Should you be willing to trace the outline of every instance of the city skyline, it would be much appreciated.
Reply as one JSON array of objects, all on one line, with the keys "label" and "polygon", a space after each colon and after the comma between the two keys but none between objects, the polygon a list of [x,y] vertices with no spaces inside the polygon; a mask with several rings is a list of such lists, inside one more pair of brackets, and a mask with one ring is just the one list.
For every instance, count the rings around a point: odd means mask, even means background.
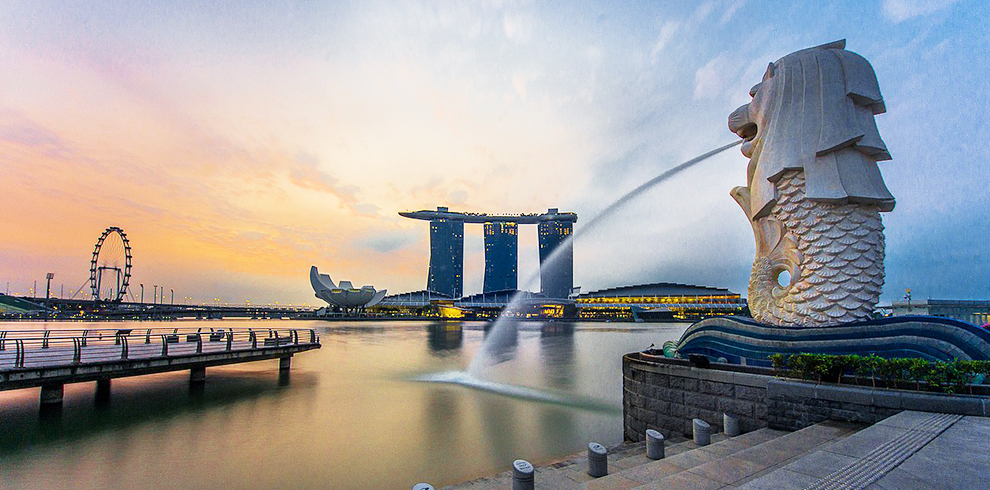
[{"label": "city skyline", "polygon": [[[299,4],[275,8],[259,2],[223,8],[183,2],[85,5],[9,1],[0,7],[0,207],[0,285],[22,293],[54,271],[54,283],[75,289],[86,280],[93,244],[108,225],[126,229],[135,252],[132,285],[168,284],[178,295],[205,300],[316,303],[306,277],[310,266],[397,293],[423,289],[427,282],[430,230],[395,215],[398,211],[449,206],[460,210],[521,212],[558,207],[591,218],[621,194],[672,166],[735,138],[724,125],[728,113],[743,103],[770,61],[794,50],[847,37],[849,49],[869,58],[876,70],[888,111],[876,121],[894,159],[879,166],[898,206],[883,218],[887,236],[885,304],[911,289],[915,298],[990,298],[990,200],[987,196],[990,89],[982,74],[990,44],[986,5],[977,1],[886,1],[806,6],[739,2],[549,4],[536,2]],[[749,226],[727,192],[745,181],[746,159],[734,150],[701,164],[635,202],[574,246],[574,285],[586,290],[663,281],[723,287],[744,294],[754,251]],[[482,291],[484,274],[483,225],[464,227],[464,295]],[[536,227],[519,227],[518,283],[539,271]]]}]

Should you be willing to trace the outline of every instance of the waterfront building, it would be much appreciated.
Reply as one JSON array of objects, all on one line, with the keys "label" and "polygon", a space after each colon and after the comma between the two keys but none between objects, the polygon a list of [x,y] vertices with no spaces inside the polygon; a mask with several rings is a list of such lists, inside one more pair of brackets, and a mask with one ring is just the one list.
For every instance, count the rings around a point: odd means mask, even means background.
[{"label": "waterfront building", "polygon": [[[567,298],[573,287],[573,243],[569,239],[573,232],[573,221],[562,219],[549,219],[538,224],[540,266],[541,292],[549,298]],[[547,214],[552,216],[558,214],[557,208],[551,208]],[[560,247],[565,247],[555,257],[554,255]],[[553,257],[553,261],[548,260]]]},{"label": "waterfront building", "polygon": [[[567,299],[573,284],[573,248],[569,239],[578,216],[571,212],[559,212],[557,208],[550,208],[547,213],[531,214],[498,214],[452,212],[446,207],[439,207],[435,210],[399,212],[400,216],[413,219],[430,221],[431,254],[427,290],[442,293],[458,299],[463,293],[464,223],[485,224],[486,261],[484,291],[489,292],[518,287],[517,259],[518,244],[518,224],[537,224],[540,239],[541,291],[550,298]],[[568,247],[554,263],[546,262],[556,249],[564,244]]]},{"label": "waterfront building", "polygon": [[606,319],[644,321],[694,321],[709,317],[725,315],[748,315],[747,301],[741,296],[726,289],[673,283],[655,283],[612,288],[581,294],[574,299],[578,313],[578,319]]},{"label": "waterfront building", "polygon": [[990,324],[990,300],[956,300],[924,299],[926,300],[896,301],[892,303],[891,308],[894,316],[915,315],[933,316],[954,319],[971,323],[980,326]]},{"label": "waterfront building", "polygon": [[[444,217],[439,217],[430,221],[430,236],[431,250],[427,289],[456,298],[463,295],[464,222]],[[447,212],[447,207],[438,207],[437,212]]]},{"label": "waterfront building", "polygon": [[387,293],[387,290],[377,290],[372,286],[363,286],[359,288],[354,287],[350,281],[341,281],[337,285],[328,274],[321,274],[316,266],[311,266],[310,281],[316,297],[326,302],[331,307],[349,313],[356,313],[366,308],[380,303]]},{"label": "waterfront building", "polygon": [[485,266],[484,285],[483,292],[489,292],[507,290],[513,290],[517,288],[518,274],[517,276],[518,225],[513,222],[489,222],[484,224]]}]

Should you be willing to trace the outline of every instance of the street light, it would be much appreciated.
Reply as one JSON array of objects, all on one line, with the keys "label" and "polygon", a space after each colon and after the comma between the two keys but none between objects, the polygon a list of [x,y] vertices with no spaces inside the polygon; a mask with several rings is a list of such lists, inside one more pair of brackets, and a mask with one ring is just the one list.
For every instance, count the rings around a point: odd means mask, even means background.
[{"label": "street light", "polygon": [[49,318],[50,312],[50,291],[51,281],[54,277],[54,273],[50,272],[46,274],[47,285],[46,288],[45,315],[46,322]]},{"label": "street light", "polygon": [[174,289],[170,288],[171,296],[170,304],[173,305],[174,305]]},{"label": "street light", "polygon": [[141,304],[143,305],[144,301],[143,303],[144,288],[143,284],[144,283],[140,284],[140,291],[141,289],[140,300]]}]

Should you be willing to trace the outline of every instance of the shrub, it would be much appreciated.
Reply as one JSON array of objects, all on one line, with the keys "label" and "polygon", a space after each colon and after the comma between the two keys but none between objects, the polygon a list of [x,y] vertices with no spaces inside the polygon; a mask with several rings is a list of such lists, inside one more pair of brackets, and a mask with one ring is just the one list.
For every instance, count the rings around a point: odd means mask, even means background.
[{"label": "shrub", "polygon": [[774,368],[782,376],[809,380],[841,383],[843,375],[851,375],[870,379],[873,386],[895,387],[905,383],[914,384],[915,389],[942,392],[951,394],[960,392],[975,383],[983,381],[990,373],[990,361],[955,360],[946,362],[925,360],[916,358],[885,358],[872,354],[867,356],[816,354],[801,353],[803,354],[773,354],[769,358]]}]

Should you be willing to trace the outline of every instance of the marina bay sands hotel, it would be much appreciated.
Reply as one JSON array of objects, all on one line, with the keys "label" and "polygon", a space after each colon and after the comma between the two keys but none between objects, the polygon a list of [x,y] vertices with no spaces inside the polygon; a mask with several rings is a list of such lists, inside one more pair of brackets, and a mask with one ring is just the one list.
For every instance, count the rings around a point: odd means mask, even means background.
[{"label": "marina bay sands hotel", "polygon": [[[427,289],[457,298],[463,297],[464,223],[484,224],[485,261],[484,292],[518,289],[517,257],[518,243],[518,224],[536,224],[538,228],[541,288],[541,292],[549,298],[567,298],[573,286],[573,246],[567,240],[573,232],[573,224],[578,220],[575,213],[559,213],[555,207],[541,214],[498,215],[452,212],[446,207],[438,207],[435,211],[427,210],[399,213],[402,217],[430,221],[430,242],[431,246],[429,272]],[[567,247],[551,265],[547,261],[560,245]]]}]

